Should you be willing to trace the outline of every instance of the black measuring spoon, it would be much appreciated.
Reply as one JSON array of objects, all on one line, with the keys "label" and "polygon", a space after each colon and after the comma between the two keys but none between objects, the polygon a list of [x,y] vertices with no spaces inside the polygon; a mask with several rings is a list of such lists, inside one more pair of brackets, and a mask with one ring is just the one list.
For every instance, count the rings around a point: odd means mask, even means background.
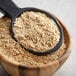
[{"label": "black measuring spoon", "polygon": [[31,7],[27,8],[20,8],[15,5],[11,0],[0,0],[0,10],[4,12],[6,16],[10,17],[11,19],[11,26],[10,31],[14,40],[18,42],[19,42],[16,37],[14,37],[15,34],[13,30],[14,23],[15,19],[21,15],[24,11],[26,12],[27,11],[31,11],[45,13],[49,18],[53,19],[56,24],[58,28],[60,33],[60,37],[59,41],[55,46],[54,48],[47,50],[44,52],[37,52],[33,50],[27,49],[23,46],[21,45],[23,44],[19,43],[21,46],[22,47],[31,53],[35,54],[36,55],[41,56],[49,54],[54,52],[58,49],[59,49],[62,44],[63,38],[63,31],[58,20],[51,14],[43,10],[36,8]]}]

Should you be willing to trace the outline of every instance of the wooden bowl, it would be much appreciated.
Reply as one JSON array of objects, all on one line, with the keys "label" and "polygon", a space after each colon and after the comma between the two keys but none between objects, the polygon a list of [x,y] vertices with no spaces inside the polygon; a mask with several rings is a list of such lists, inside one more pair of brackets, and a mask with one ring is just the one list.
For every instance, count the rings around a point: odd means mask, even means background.
[{"label": "wooden bowl", "polygon": [[46,66],[34,67],[26,67],[22,65],[19,65],[15,63],[9,62],[8,59],[7,60],[4,56],[0,55],[0,62],[1,64],[4,68],[10,75],[11,76],[52,76],[63,64],[67,59],[71,52],[71,39],[69,34],[66,28],[62,22],[57,18],[62,26],[65,38],[65,41],[67,45],[66,51],[65,51],[64,55],[61,56],[63,57],[61,57],[57,60],[51,63],[44,65]]}]

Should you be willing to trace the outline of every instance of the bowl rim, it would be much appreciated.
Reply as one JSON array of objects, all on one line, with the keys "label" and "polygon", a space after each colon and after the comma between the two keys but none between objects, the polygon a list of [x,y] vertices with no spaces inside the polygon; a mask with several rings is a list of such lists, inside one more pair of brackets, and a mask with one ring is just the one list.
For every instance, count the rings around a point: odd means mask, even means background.
[{"label": "bowl rim", "polygon": [[[65,26],[65,25],[62,21],[62,20],[57,17],[56,16],[52,14],[52,15],[56,17],[60,23],[62,27],[63,28],[64,28],[68,36],[69,40],[69,44],[67,48],[66,47],[66,52],[58,59],[52,62],[53,63],[48,63],[44,65],[38,66],[27,66],[23,64],[21,64],[15,63],[9,60],[3,55],[4,56],[0,55],[0,61],[6,62],[11,65],[15,67],[19,67],[19,66],[23,68],[33,69],[37,69],[38,67],[41,68],[45,68],[49,66],[54,64],[55,63],[56,63],[64,58],[66,55],[67,54],[69,53],[70,55],[72,44],[72,40],[70,35],[66,27]],[[4,15],[2,18],[5,17]]]}]

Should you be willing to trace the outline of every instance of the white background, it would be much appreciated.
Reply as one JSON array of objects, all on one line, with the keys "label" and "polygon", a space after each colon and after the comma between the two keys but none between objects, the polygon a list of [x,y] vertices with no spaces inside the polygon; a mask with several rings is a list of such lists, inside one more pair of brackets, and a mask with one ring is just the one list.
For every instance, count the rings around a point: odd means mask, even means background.
[{"label": "white background", "polygon": [[[76,76],[76,0],[12,0],[20,7],[35,7],[43,9],[55,14],[57,16],[66,24],[66,26],[70,33],[72,38],[73,44],[72,48],[72,52],[70,56],[63,66],[53,75],[56,76]],[[1,75],[3,76],[3,74]]]}]

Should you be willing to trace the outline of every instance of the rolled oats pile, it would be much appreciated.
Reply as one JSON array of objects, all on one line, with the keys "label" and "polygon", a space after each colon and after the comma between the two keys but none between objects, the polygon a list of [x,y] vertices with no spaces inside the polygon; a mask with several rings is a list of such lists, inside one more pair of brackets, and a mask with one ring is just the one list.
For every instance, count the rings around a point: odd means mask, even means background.
[{"label": "rolled oats pile", "polygon": [[[14,25],[14,30],[16,34],[15,37],[16,35],[17,39],[19,39],[22,44],[26,46],[25,47],[32,49],[38,50],[38,51],[42,50],[43,51],[50,48],[53,48],[55,45],[59,40],[59,32],[56,26],[54,25],[57,25],[53,22],[54,21],[50,19],[45,16],[45,15],[38,12],[39,13],[29,12],[25,12],[27,13],[23,13],[20,17],[16,19],[16,21]],[[19,64],[22,64],[26,66],[37,66],[44,65],[50,63],[51,63],[59,58],[64,54],[66,48],[65,39],[63,42],[61,47],[55,52],[46,56],[40,56],[34,55],[31,53],[30,53],[23,48],[21,48],[21,47],[18,42],[17,42],[11,37],[10,30],[10,22],[11,22],[9,18],[5,17],[4,17],[0,19],[0,53],[1,55],[6,57],[6,59],[7,59],[11,62]],[[44,18],[46,19],[43,19]]]},{"label": "rolled oats pile", "polygon": [[50,49],[54,48],[55,45],[59,42],[60,34],[60,33],[57,26],[56,25],[56,24],[53,20],[48,17],[43,13],[38,12],[26,11],[28,12],[23,12],[23,14],[17,18],[16,19],[15,23],[14,24],[14,31],[16,39],[26,48],[29,49],[36,51],[43,52]]}]

